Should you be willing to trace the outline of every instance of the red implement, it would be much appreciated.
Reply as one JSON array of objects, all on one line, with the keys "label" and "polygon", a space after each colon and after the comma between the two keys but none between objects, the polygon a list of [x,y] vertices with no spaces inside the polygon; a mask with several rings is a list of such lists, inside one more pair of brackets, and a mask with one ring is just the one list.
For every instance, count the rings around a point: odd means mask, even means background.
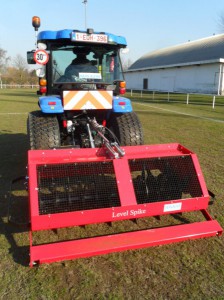
[{"label": "red implement", "polygon": [[[164,144],[166,145],[134,146],[123,147],[126,156],[118,159],[110,159],[106,149],[77,149],[43,150],[31,150],[28,155],[29,187],[31,225],[30,239],[30,264],[58,261],[132,249],[141,248],[199,238],[218,235],[222,234],[222,229],[217,221],[213,220],[207,212],[209,196],[200,166],[196,155],[179,144]],[[97,237],[39,245],[32,245],[32,233],[36,231],[91,224],[109,222],[180,213],[190,211],[201,211],[207,221],[172,226],[168,227],[129,232]]]}]

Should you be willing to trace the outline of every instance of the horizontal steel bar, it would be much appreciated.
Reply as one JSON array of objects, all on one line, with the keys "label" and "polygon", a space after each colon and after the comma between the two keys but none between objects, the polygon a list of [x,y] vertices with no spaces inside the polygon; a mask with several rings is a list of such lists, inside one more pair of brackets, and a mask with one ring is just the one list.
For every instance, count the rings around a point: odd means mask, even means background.
[{"label": "horizontal steel bar", "polygon": [[43,245],[31,246],[30,251],[30,266],[32,266],[36,263],[48,263],[58,261],[87,257],[128,250],[133,249],[137,249],[183,241],[219,235],[222,233],[222,229],[216,220],[209,221],[199,222],[190,224],[178,225],[170,227],[159,228],[111,235],[84,239],[47,244]]},{"label": "horizontal steel bar", "polygon": [[[107,153],[107,149],[103,148],[87,148],[83,149],[68,149],[46,150],[28,150],[28,158],[29,164],[40,164],[61,163],[78,162],[97,161],[105,161],[105,159],[108,155]],[[121,148],[125,150],[125,155],[122,159],[148,158],[170,156],[189,155],[194,153],[181,145],[177,143],[172,143],[170,144],[144,145],[136,146],[126,146]]]}]

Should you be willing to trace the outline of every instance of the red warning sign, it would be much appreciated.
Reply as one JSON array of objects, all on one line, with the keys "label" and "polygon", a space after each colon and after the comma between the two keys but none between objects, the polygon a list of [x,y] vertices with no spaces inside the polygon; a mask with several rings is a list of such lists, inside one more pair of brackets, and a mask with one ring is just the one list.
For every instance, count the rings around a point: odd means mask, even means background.
[{"label": "red warning sign", "polygon": [[45,65],[49,61],[49,57],[48,53],[44,50],[37,50],[34,54],[34,59],[37,64]]}]

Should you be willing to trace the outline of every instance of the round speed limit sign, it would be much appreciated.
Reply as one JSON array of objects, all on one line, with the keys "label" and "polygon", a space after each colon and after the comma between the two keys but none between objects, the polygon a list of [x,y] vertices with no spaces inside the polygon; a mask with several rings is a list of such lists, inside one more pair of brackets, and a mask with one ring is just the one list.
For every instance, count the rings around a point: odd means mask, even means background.
[{"label": "round speed limit sign", "polygon": [[44,50],[37,50],[34,54],[34,59],[37,64],[45,65],[49,61],[49,57],[48,53]]}]

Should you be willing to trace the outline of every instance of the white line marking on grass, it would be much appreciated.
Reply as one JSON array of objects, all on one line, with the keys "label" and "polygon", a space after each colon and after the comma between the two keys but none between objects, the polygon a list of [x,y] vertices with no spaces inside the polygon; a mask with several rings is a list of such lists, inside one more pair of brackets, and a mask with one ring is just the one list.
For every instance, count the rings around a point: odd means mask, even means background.
[{"label": "white line marking on grass", "polygon": [[28,114],[28,112],[20,113],[8,113],[4,112],[6,113],[0,113],[0,115],[21,115]]},{"label": "white line marking on grass", "polygon": [[[224,123],[224,121],[206,117],[198,116],[186,113],[179,112],[167,109],[154,106],[148,104],[144,104],[137,102],[134,103],[144,106],[149,107],[151,107],[152,108],[161,110],[170,112],[182,115],[184,115],[200,119],[216,122],[220,123]],[[144,109],[143,111],[145,111]]]}]

